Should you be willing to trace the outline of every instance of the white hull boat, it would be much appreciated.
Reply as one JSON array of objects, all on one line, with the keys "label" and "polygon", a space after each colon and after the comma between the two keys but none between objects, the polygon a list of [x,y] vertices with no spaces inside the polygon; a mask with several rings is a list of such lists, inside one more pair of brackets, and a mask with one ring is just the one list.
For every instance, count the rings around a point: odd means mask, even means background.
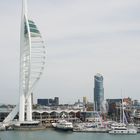
[{"label": "white hull boat", "polygon": [[137,134],[137,131],[134,129],[127,129],[125,130],[121,129],[117,130],[115,129],[110,131],[109,130],[109,134],[119,134],[124,135],[122,134],[129,135],[133,135]]},{"label": "white hull boat", "polygon": [[52,123],[52,126],[56,129],[68,131],[69,130],[73,130],[73,124],[72,123],[65,120],[61,120],[56,123]]}]

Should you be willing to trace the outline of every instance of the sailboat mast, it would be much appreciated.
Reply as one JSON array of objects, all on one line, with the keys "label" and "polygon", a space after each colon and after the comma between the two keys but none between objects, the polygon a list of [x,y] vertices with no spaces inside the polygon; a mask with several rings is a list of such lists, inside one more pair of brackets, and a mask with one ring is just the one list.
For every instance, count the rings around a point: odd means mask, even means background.
[{"label": "sailboat mast", "polygon": [[120,104],[120,124],[122,119],[121,118],[122,114],[121,107],[121,101]]},{"label": "sailboat mast", "polygon": [[123,102],[123,98],[122,101],[122,121],[124,125],[124,109]]}]

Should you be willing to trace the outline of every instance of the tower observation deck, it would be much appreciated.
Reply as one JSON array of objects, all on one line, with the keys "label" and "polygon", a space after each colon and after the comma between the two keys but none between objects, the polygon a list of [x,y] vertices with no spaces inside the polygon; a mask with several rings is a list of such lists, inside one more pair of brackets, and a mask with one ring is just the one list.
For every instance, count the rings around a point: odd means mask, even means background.
[{"label": "tower observation deck", "polygon": [[26,0],[22,0],[22,9],[21,22],[20,41],[20,79],[19,88],[20,96],[19,103],[7,117],[6,119],[5,117],[4,123],[8,123],[8,122],[13,120],[15,116],[19,113],[19,122],[30,121],[32,121],[32,111],[31,92],[32,94],[34,88],[39,80],[43,72],[45,66],[46,52],[46,47],[41,35],[41,34],[34,21],[28,18],[27,9],[27,4]]}]

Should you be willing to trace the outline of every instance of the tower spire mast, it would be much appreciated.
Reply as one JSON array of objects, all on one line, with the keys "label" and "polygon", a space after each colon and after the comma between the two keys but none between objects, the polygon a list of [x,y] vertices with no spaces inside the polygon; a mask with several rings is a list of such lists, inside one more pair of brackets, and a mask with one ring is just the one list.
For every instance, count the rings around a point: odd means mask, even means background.
[{"label": "tower spire mast", "polygon": [[19,85],[19,91],[20,95],[19,106],[19,121],[24,121],[25,119],[25,114],[24,116],[25,112],[25,94],[23,88],[23,63],[24,57],[23,53],[24,47],[24,32],[25,28],[24,30],[25,22],[25,18],[27,18],[27,0],[22,0],[22,7],[21,20],[21,24],[20,39],[20,75],[18,76],[20,76],[19,80],[20,78]]},{"label": "tower spire mast", "polygon": [[34,21],[28,19],[27,4],[27,0],[21,0],[22,4],[21,9],[22,9],[21,14],[21,19],[20,38],[20,62],[19,85],[19,103],[12,112],[8,115],[4,121],[4,122],[8,122],[14,119],[14,118],[19,111],[19,122],[32,121],[32,111],[31,92],[32,94],[34,88],[39,80],[43,72],[45,66],[46,52],[45,47],[46,49],[45,44],[41,35],[41,34]]},{"label": "tower spire mast", "polygon": [[27,9],[27,0],[22,0],[22,15],[27,15],[28,10]]}]

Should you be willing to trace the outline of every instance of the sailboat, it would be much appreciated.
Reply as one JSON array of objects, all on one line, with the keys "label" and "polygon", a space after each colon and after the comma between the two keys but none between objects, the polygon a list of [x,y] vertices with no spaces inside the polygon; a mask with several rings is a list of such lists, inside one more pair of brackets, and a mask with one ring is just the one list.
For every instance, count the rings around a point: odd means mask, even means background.
[{"label": "sailboat", "polygon": [[[120,103],[120,123],[113,123],[111,126],[111,131],[110,129],[109,134],[118,134],[123,135],[124,134],[129,135],[133,135],[137,134],[137,130],[133,128],[128,128],[124,122],[125,113],[124,112],[123,99],[122,101],[122,106]],[[122,112],[122,121],[121,118],[121,110]]]}]

